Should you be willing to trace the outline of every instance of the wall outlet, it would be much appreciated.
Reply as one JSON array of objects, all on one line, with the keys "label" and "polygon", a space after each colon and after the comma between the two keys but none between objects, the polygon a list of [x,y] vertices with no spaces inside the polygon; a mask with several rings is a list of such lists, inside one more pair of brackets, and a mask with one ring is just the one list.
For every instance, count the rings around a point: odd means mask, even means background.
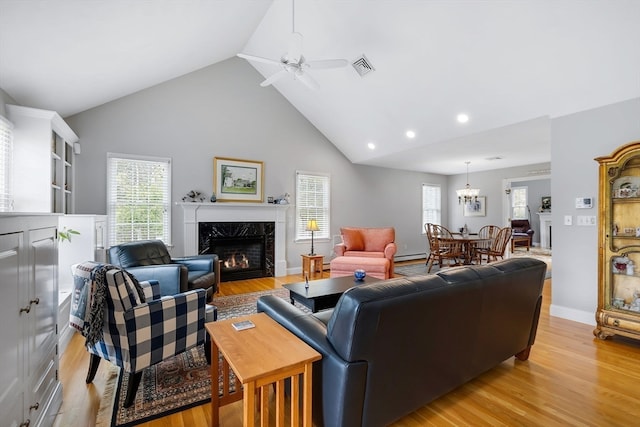
[{"label": "wall outlet", "polygon": [[577,216],[577,225],[580,226],[595,226],[596,224],[596,217],[594,216],[585,216],[579,215],[581,216]]},{"label": "wall outlet", "polygon": [[572,216],[570,215],[565,215],[564,218],[564,225],[572,226]]}]

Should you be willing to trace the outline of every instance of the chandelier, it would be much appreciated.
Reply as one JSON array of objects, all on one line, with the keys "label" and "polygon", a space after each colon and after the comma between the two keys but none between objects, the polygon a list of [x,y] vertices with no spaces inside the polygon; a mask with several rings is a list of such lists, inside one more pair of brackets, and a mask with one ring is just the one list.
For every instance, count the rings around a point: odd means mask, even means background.
[{"label": "chandelier", "polygon": [[467,182],[465,188],[456,190],[458,198],[459,204],[464,203],[465,204],[469,204],[473,201],[477,201],[477,198],[479,194],[479,189],[475,189],[470,187],[469,181],[468,177],[469,161],[466,162],[467,168]]}]

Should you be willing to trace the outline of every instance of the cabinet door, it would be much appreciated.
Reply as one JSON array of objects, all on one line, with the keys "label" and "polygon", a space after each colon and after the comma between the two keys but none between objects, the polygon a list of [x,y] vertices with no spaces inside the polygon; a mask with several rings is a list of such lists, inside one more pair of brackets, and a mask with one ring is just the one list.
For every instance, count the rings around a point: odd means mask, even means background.
[{"label": "cabinet door", "polygon": [[0,371],[0,413],[2,417],[0,424],[10,426],[19,426],[23,419],[24,389],[22,380],[23,370],[23,348],[21,344],[23,334],[26,329],[22,326],[27,322],[28,313],[24,312],[20,313],[20,308],[25,305],[26,295],[21,295],[20,281],[26,279],[21,276],[25,273],[20,267],[24,265],[22,249],[23,233],[0,234],[0,284],[0,328],[2,340],[0,347],[0,360],[2,364]]},{"label": "cabinet door", "polygon": [[57,284],[57,250],[56,227],[31,230],[29,236],[29,269],[32,275],[30,279],[30,301],[32,301],[29,326],[31,330],[28,335],[27,378],[30,393],[26,396],[28,409],[32,407],[37,409],[30,409],[29,418],[33,420],[38,418],[39,414],[31,411],[43,409],[44,402],[42,397],[50,395],[56,383],[57,359],[56,351],[57,341],[57,301],[58,297]]}]

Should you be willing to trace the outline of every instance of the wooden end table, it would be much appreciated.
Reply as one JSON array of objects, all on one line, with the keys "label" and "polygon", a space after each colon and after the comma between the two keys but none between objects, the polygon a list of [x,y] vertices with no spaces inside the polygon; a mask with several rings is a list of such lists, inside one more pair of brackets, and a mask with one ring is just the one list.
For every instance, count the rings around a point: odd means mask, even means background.
[{"label": "wooden end table", "polygon": [[[299,426],[300,412],[298,403],[302,397],[302,426],[312,427],[312,363],[322,358],[320,354],[263,312],[253,315],[206,323],[205,327],[211,338],[211,353],[214,359],[211,365],[212,403],[211,401],[212,414],[211,425],[215,427],[219,426],[219,407],[243,399],[243,425],[253,427],[255,423],[256,392],[259,398],[261,425],[268,426],[269,418],[268,392],[270,384],[275,384],[276,402],[276,423],[279,427],[284,424],[284,387],[286,378],[291,378],[291,426]],[[231,323],[248,320],[256,324],[254,328],[236,331]],[[219,365],[216,360],[218,354],[222,355],[223,392],[220,396],[218,392]],[[235,374],[237,379],[234,392],[229,392],[229,367]],[[242,384],[243,393],[239,392]],[[300,387],[302,377],[302,391]]]},{"label": "wooden end table", "polygon": [[311,280],[315,279],[318,272],[321,279],[323,276],[323,261],[324,257],[323,255],[309,254],[302,254],[302,273],[303,279],[307,277]]}]

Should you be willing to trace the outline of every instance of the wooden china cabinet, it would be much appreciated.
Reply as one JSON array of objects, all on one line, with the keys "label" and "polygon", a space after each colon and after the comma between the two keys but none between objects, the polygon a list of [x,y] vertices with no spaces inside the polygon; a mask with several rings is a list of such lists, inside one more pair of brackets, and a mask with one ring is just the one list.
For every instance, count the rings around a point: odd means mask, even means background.
[{"label": "wooden china cabinet", "polygon": [[613,335],[618,335],[640,339],[640,140],[619,147],[611,155],[595,158],[599,163],[599,195],[598,280],[598,306],[596,314],[597,325],[593,332],[596,337],[605,339]]}]

